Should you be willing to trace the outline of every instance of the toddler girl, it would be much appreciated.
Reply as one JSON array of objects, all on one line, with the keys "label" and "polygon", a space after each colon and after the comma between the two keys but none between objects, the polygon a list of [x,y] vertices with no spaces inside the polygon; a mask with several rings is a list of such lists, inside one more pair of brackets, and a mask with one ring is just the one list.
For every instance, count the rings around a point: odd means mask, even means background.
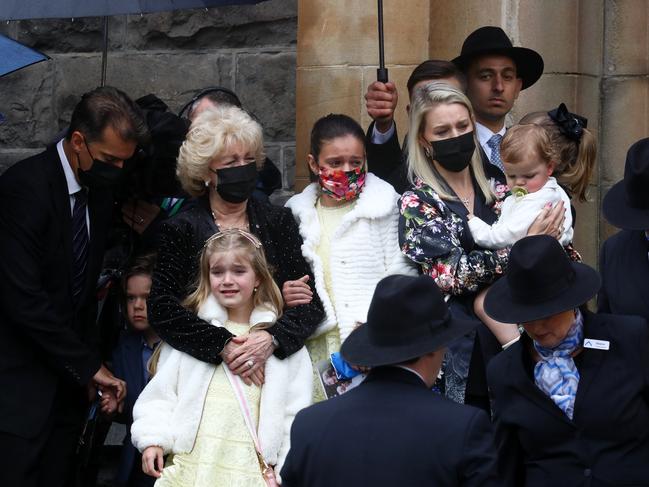
[{"label": "toddler girl", "polygon": [[[133,443],[143,454],[143,471],[159,479],[155,486],[256,486],[273,485],[288,451],[290,427],[296,412],[310,404],[312,383],[310,358],[304,348],[284,360],[269,356],[265,366],[265,382],[262,387],[246,386],[224,366],[202,362],[163,343],[161,347],[156,373],[140,396],[133,411],[134,421],[131,432]],[[282,296],[270,273],[261,244],[253,234],[239,229],[231,229],[215,234],[206,242],[200,258],[200,273],[196,290],[185,300],[184,305],[215,326],[223,326],[236,335],[244,335],[250,331],[271,326],[277,320],[282,308]],[[162,469],[163,455],[172,454]]]},{"label": "toddler girl", "polygon": [[[589,132],[581,150],[570,151],[575,160],[565,160],[566,147],[559,144],[560,126],[554,125],[555,134],[536,122],[511,127],[503,139],[500,150],[508,185],[512,194],[504,200],[498,221],[490,226],[478,218],[471,215],[468,224],[476,244],[484,248],[501,248],[512,245],[527,234],[530,226],[544,207],[548,205],[554,206],[561,201],[565,209],[565,219],[562,227],[555,235],[563,246],[571,244],[573,236],[573,218],[569,196],[552,174],[564,181],[568,188],[584,200],[587,186],[595,159],[594,141]],[[496,322],[485,314],[483,308],[485,289],[474,300],[474,309],[477,315],[494,334],[505,348],[520,338],[516,325]],[[585,134],[585,118],[573,116],[577,128],[581,128],[581,135]],[[557,109],[545,115],[552,124],[556,122],[549,116],[562,108],[567,112],[563,104]],[[578,140],[567,142],[577,147],[581,144]]]},{"label": "toddler girl", "polygon": [[500,153],[511,194],[504,200],[498,221],[491,226],[475,216],[470,216],[468,223],[473,238],[477,245],[487,249],[498,249],[513,245],[517,241],[527,235],[528,230],[543,208],[549,204],[553,206],[562,200],[566,214],[559,241],[565,246],[572,242],[573,232],[569,197],[552,176],[556,166],[554,154],[549,135],[543,127],[534,124],[512,126],[507,132],[501,144]]}]

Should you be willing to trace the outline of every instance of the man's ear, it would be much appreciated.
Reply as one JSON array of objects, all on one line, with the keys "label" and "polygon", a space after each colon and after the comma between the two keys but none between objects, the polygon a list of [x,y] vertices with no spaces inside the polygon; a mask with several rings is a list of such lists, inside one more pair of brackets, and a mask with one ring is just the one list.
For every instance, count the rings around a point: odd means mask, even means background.
[{"label": "man's ear", "polygon": [[518,97],[522,88],[522,78],[516,78],[516,80],[517,86],[516,84],[514,99],[516,100]]},{"label": "man's ear", "polygon": [[70,137],[70,145],[75,153],[80,153],[85,147],[85,137],[78,131],[74,131]]},{"label": "man's ear", "polygon": [[308,154],[307,158],[307,162],[310,169],[313,174],[318,175],[319,173],[319,168],[317,162],[313,156],[312,154]]}]

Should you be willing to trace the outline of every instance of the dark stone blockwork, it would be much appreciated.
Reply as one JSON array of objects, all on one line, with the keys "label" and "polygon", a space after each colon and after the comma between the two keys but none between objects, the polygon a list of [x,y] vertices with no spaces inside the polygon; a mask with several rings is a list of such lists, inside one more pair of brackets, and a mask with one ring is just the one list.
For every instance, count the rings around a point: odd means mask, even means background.
[{"label": "dark stone blockwork", "polygon": [[[252,6],[235,6],[141,15],[110,17],[107,83],[122,89],[135,98],[154,91],[175,111],[196,91],[207,86],[220,85],[237,90],[244,104],[262,121],[266,138],[279,168],[292,173],[284,175],[285,184],[293,180],[294,162],[295,73],[297,26],[297,0],[271,0]],[[18,21],[0,24],[0,32],[11,36],[50,55],[53,60],[29,67],[0,79],[0,111],[8,120],[0,126],[0,171],[20,158],[25,149],[39,150],[67,126],[72,109],[81,94],[99,85],[101,77],[101,52],[103,44],[103,18]]]}]

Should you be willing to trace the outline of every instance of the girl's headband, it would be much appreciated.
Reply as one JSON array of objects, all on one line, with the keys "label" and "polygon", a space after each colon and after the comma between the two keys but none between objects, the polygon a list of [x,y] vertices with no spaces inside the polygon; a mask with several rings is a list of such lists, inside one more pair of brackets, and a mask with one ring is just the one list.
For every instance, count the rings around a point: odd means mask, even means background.
[{"label": "girl's headband", "polygon": [[206,248],[210,243],[219,239],[226,236],[233,235],[240,235],[247,239],[258,250],[262,245],[259,239],[253,234],[247,231],[237,228],[230,228],[216,233],[209,238],[205,243]]}]

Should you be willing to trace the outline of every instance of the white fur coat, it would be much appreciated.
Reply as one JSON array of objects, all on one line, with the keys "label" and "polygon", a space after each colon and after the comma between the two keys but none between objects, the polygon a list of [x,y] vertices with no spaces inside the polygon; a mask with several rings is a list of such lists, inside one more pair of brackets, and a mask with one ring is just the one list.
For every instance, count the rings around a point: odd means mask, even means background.
[{"label": "white fur coat", "polygon": [[[157,372],[142,392],[134,406],[131,433],[133,445],[141,451],[150,446],[160,446],[165,453],[189,453],[193,448],[209,384],[217,365],[202,362],[163,343]],[[276,473],[280,471],[290,446],[290,427],[297,412],[311,403],[312,389],[312,368],[307,349],[303,348],[283,361],[271,356],[265,364],[265,381],[261,393],[258,433],[264,457],[269,464],[276,465]],[[211,295],[200,309],[198,315],[215,326],[223,326],[228,314]],[[274,322],[277,315],[264,309],[256,308],[251,315],[251,326]]]},{"label": "white fur coat", "polygon": [[412,262],[403,255],[398,245],[398,225],[399,213],[397,204],[399,197],[390,184],[369,173],[362,191],[353,209],[345,215],[331,240],[331,254],[330,270],[332,274],[333,302],[325,287],[323,265],[316,251],[320,241],[321,230],[315,205],[319,194],[319,183],[312,183],[300,193],[289,199],[285,206],[291,209],[298,224],[303,241],[302,253],[314,272],[316,290],[323,304],[326,315],[312,336],[318,336],[331,330],[338,324],[342,342],[354,328],[357,322],[365,322],[369,305],[377,283],[384,277],[393,274],[417,275]]}]

